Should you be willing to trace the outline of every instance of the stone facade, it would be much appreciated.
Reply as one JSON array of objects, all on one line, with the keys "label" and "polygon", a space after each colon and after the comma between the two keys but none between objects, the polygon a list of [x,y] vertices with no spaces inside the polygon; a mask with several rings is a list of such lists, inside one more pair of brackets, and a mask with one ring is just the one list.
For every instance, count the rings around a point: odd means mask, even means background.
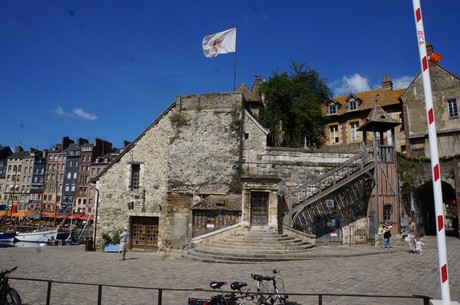
[{"label": "stone facade", "polygon": [[[432,90],[432,96],[438,140],[439,157],[452,156],[460,153],[460,118],[458,115],[460,96],[460,79],[438,64],[430,62],[429,66]],[[422,74],[420,73],[414,80],[401,97],[403,103],[404,115],[404,126],[405,130],[407,151],[414,156],[421,156],[430,157],[430,152],[424,95]],[[449,100],[455,100],[457,115],[452,116],[449,112]]]},{"label": "stone facade", "polygon": [[[460,78],[449,71],[440,65],[429,61],[429,67],[432,91],[432,98],[436,127],[438,147],[438,157],[448,159],[452,157],[458,160],[460,152],[460,117],[458,113],[460,105]],[[423,78],[421,72],[414,80],[401,97],[403,104],[404,123],[405,129],[407,153],[411,156],[430,158],[430,146],[428,136],[428,132],[424,92],[423,87]],[[460,176],[455,174],[455,166],[453,172],[454,181],[449,182],[450,186],[456,190],[456,202],[460,202],[460,192],[458,191],[460,183]],[[457,203],[457,219],[460,218],[460,205]]]},{"label": "stone facade", "polygon": [[[191,239],[191,212],[189,208],[193,205],[193,195],[204,196],[211,194],[224,194],[229,192],[230,186],[239,170],[241,151],[241,129],[243,99],[241,93],[220,93],[216,94],[181,96],[111,163],[96,179],[99,192],[97,223],[98,239],[103,232],[115,232],[125,226],[129,226],[133,231],[137,220],[148,221],[144,217],[158,219],[158,226],[154,230],[158,249],[180,249]],[[138,179],[138,184],[133,185],[133,171]],[[136,241],[131,240],[132,245],[136,247]]]},{"label": "stone facade", "polygon": [[[251,226],[250,209],[252,192],[259,194],[268,193],[268,226],[276,227],[278,223],[278,192],[294,187],[340,164],[355,154],[349,151],[313,151],[302,149],[275,149],[266,147],[267,130],[263,128],[245,107],[245,98],[240,92],[179,96],[171,106],[165,111],[105,169],[95,179],[99,195],[97,214],[97,237],[100,241],[101,233],[113,233],[127,225],[132,233],[131,246],[137,248],[165,250],[182,249],[191,241],[193,229],[191,206],[199,200],[211,195],[226,195],[234,191],[243,196],[241,222]],[[146,233],[145,239],[150,239],[149,245],[143,245],[139,235]]]}]

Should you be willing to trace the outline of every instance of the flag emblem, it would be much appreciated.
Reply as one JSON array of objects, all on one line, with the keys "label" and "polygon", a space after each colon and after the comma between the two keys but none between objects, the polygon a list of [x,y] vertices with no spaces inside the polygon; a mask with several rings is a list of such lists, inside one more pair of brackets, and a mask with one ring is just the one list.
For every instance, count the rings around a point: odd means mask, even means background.
[{"label": "flag emblem", "polygon": [[216,56],[219,54],[223,54],[227,53],[236,52],[236,28],[231,28],[231,29],[210,35],[204,37],[202,43],[203,52],[206,57],[211,58]]}]

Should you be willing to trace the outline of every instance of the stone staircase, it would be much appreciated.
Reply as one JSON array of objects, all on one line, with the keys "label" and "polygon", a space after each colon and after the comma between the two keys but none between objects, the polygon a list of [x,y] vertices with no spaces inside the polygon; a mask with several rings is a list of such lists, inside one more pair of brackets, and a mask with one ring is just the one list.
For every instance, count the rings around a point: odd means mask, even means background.
[{"label": "stone staircase", "polygon": [[264,227],[247,230],[237,230],[229,234],[223,234],[217,235],[196,245],[181,255],[186,259],[208,262],[225,263],[248,263],[268,261],[279,261],[307,259],[307,253],[315,248],[314,243],[314,237],[306,234],[289,229],[284,230],[284,234],[280,234],[276,231]]}]

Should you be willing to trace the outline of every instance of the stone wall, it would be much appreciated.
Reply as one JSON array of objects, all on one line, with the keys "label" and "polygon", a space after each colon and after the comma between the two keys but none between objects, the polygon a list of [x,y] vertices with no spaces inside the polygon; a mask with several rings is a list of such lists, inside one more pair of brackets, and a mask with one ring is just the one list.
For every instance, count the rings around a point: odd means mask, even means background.
[{"label": "stone wall", "polygon": [[[310,150],[266,147],[266,137],[268,133],[247,111],[243,111],[244,100],[241,93],[219,93],[215,94],[181,96],[126,148],[124,152],[108,166],[98,179],[99,201],[97,230],[99,239],[102,232],[115,232],[123,227],[132,225],[133,217],[158,217],[158,250],[183,249],[192,237],[192,213],[190,209],[194,197],[215,194],[229,194],[232,185],[241,175],[279,178],[277,184],[271,186],[270,224],[275,226],[276,214],[276,196],[279,191],[298,186],[337,166],[354,156],[355,152],[351,151]],[[140,164],[140,189],[130,190],[132,164]]]},{"label": "stone wall", "polygon": [[[438,137],[438,141],[439,157],[452,156],[460,151],[460,118],[449,118],[448,99],[456,98],[458,104],[460,101],[460,79],[440,66],[430,62],[430,72],[432,92],[432,98]],[[430,157],[428,138],[428,132],[422,75],[420,74],[402,96],[404,107],[405,130],[409,143],[409,148],[412,155]]]},{"label": "stone wall", "polygon": [[279,188],[291,188],[300,186],[322,174],[340,165],[361,151],[341,151],[296,149],[267,147],[265,150],[255,150],[245,151],[246,160],[243,164],[243,173],[247,175],[279,176],[282,180]]},{"label": "stone wall", "polygon": [[[241,152],[241,129],[243,99],[241,93],[193,95],[177,97],[175,103],[150,125],[114,162],[109,165],[99,178],[97,184],[99,192],[98,222],[97,227],[99,240],[102,232],[115,232],[125,226],[130,225],[130,219],[135,216],[152,217],[159,217],[159,227],[158,246],[159,250],[180,249],[191,239],[191,212],[189,208],[193,202],[192,198],[196,194],[228,193],[231,182],[239,168]],[[130,185],[132,164],[140,164],[140,190],[131,190]],[[134,208],[128,207],[131,201]]]}]

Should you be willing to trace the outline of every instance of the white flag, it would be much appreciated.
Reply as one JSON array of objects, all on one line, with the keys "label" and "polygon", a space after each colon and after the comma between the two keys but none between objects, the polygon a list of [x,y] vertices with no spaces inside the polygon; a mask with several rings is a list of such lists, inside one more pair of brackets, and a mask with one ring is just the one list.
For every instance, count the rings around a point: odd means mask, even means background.
[{"label": "white flag", "polygon": [[206,57],[211,58],[216,56],[219,54],[223,54],[232,52],[236,52],[236,28],[231,28],[231,29],[221,32],[210,35],[204,37],[202,43],[203,52]]}]

